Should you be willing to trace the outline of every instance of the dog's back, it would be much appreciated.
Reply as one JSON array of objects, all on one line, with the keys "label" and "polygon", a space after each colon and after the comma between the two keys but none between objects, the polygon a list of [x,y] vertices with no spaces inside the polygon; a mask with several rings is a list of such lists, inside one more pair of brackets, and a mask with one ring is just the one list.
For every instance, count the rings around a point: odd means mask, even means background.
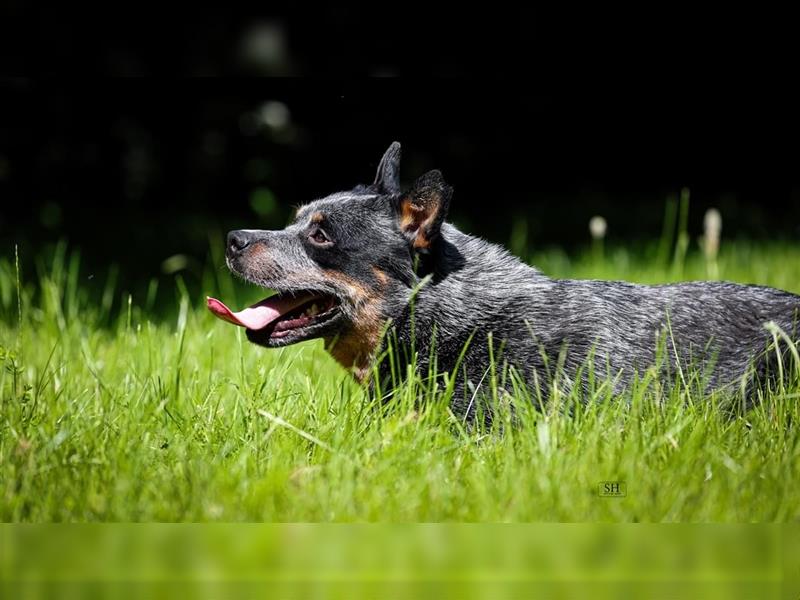
[{"label": "dog's back", "polygon": [[650,286],[614,281],[551,279],[517,259],[502,248],[466,234],[449,225],[443,225],[439,250],[428,258],[431,278],[416,295],[412,310],[397,325],[406,344],[413,340],[424,369],[433,344],[439,370],[452,370],[468,340],[470,345],[462,361],[471,386],[460,388],[455,402],[471,402],[475,387],[484,380],[490,365],[490,344],[496,369],[506,363],[545,393],[555,377],[561,377],[561,386],[573,386],[581,372],[580,385],[586,385],[586,368],[593,368],[595,375],[609,379],[621,391],[636,373],[641,374],[660,360],[662,380],[702,375],[704,388],[752,386],[753,380],[763,378],[775,366],[767,349],[772,337],[765,324],[773,322],[796,341],[800,316],[800,296],[772,288],[723,282],[693,282]]}]

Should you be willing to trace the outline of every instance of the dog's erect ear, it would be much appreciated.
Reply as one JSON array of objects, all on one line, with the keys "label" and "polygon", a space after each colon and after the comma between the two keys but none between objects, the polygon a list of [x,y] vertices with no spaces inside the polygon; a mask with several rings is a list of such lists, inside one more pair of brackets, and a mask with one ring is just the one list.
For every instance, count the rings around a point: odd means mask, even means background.
[{"label": "dog's erect ear", "polygon": [[379,164],[373,185],[379,189],[382,193],[391,194],[395,194],[400,192],[399,169],[400,165],[401,147],[400,143],[395,141],[389,147],[384,154]]},{"label": "dog's erect ear", "polygon": [[444,180],[440,171],[434,170],[421,176],[415,183],[412,189],[405,193],[398,199],[397,212],[401,231],[405,234],[414,249],[424,251],[428,249],[439,234],[441,226],[447,214],[452,193],[452,189]]}]

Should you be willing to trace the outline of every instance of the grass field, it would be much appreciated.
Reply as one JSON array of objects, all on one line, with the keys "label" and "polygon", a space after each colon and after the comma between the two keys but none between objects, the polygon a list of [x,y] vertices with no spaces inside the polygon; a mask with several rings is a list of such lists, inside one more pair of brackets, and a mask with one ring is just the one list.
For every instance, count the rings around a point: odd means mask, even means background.
[{"label": "grass field", "polygon": [[[204,294],[190,295],[178,278],[168,311],[155,311],[152,294],[132,297],[117,289],[112,275],[102,293],[90,294],[78,257],[60,246],[53,255],[40,257],[38,272],[18,275],[13,254],[0,260],[0,521],[242,521],[463,521],[792,521],[800,518],[800,387],[774,390],[749,414],[731,418],[718,409],[715,401],[681,389],[664,398],[657,390],[633,390],[629,397],[599,401],[569,417],[554,407],[542,413],[522,410],[519,422],[487,430],[462,426],[439,397],[417,402],[421,387],[410,381],[386,407],[353,382],[315,341],[273,352],[247,344],[241,330],[221,323],[204,310]],[[528,258],[550,276],[632,280],[649,283],[714,277],[769,285],[800,292],[800,246],[724,241],[718,260],[711,263],[688,241],[676,247],[591,248],[574,257],[552,249]],[[235,287],[212,248],[210,263],[197,286],[238,306],[259,296],[258,290]],[[625,481],[626,497],[599,497],[600,481]]]}]

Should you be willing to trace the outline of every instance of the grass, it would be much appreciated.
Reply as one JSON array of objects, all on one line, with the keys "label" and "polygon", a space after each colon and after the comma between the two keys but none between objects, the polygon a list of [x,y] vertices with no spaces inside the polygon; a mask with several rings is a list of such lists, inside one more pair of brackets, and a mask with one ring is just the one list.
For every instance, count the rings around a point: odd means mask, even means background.
[{"label": "grass", "polygon": [[[635,388],[627,399],[601,397],[569,417],[559,410],[560,402],[543,412],[521,410],[518,424],[501,417],[493,429],[464,427],[447,409],[446,399],[428,397],[419,382],[409,381],[387,405],[371,397],[328,357],[318,341],[271,352],[248,344],[240,329],[223,324],[205,312],[202,295],[190,295],[178,277],[170,316],[155,316],[154,290],[135,298],[117,290],[113,271],[100,294],[89,293],[78,257],[61,246],[32,274],[18,272],[13,255],[0,263],[0,521],[541,521],[796,521],[800,516],[799,386],[770,391],[752,412],[732,418],[719,409],[717,400],[686,389],[668,393],[653,386]],[[662,246],[592,248],[573,257],[552,249],[529,258],[551,276],[627,279],[646,283],[707,278],[712,267],[699,251],[684,246],[666,256]],[[800,247],[777,243],[759,245],[727,241],[713,266],[723,279],[768,284],[800,293]],[[224,271],[208,268],[199,283],[203,290],[243,304],[259,291],[235,287]],[[625,481],[626,497],[599,497],[599,482]]]}]

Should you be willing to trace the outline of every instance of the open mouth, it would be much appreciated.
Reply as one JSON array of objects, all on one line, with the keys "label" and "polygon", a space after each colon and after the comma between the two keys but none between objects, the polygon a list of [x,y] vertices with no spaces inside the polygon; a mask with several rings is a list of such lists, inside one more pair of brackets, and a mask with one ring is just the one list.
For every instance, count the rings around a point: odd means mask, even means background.
[{"label": "open mouth", "polygon": [[222,302],[214,298],[207,297],[207,307],[217,317],[232,324],[247,328],[249,340],[265,345],[284,345],[320,336],[326,328],[340,313],[338,299],[332,295],[313,291],[304,291],[296,293],[281,293],[274,295],[238,312],[233,312]]}]

